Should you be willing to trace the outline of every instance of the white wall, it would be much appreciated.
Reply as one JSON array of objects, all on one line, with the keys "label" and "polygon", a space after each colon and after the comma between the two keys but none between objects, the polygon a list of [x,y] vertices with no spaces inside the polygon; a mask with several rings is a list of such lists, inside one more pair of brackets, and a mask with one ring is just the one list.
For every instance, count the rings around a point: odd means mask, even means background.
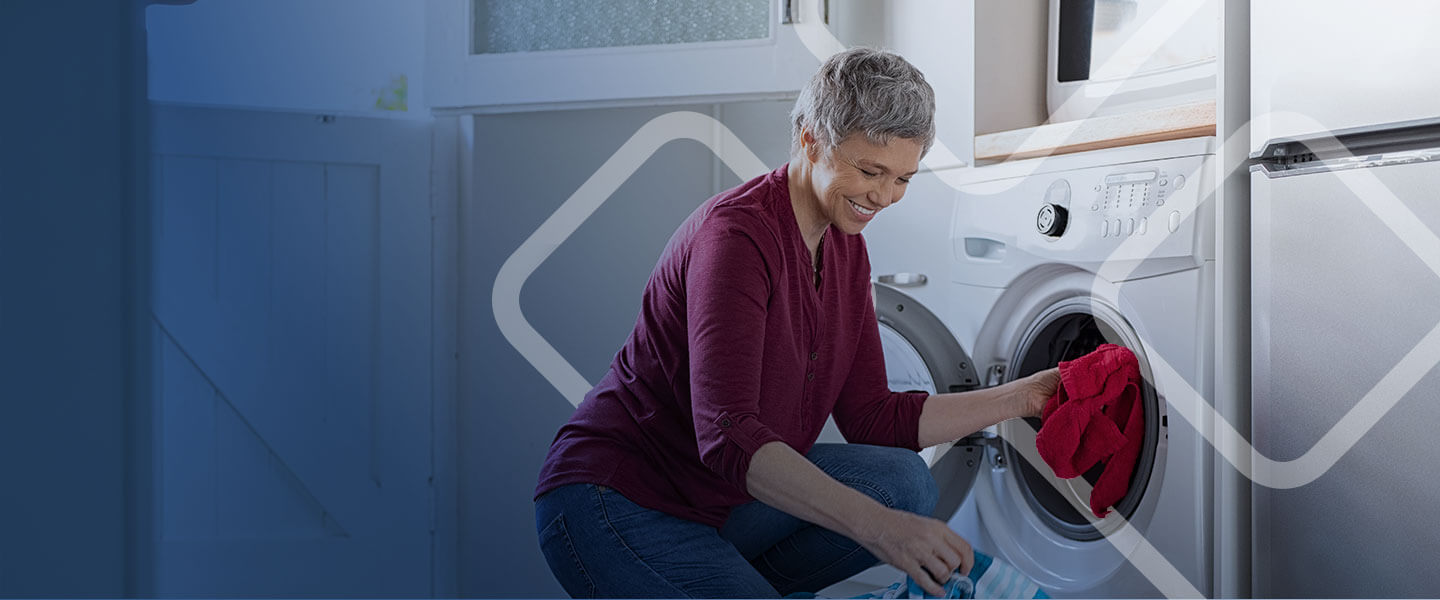
[{"label": "white wall", "polygon": [[[149,44],[149,98],[158,102],[419,118],[430,116],[422,94],[425,53],[425,3],[413,0],[201,0],[186,6],[150,6],[146,12]],[[398,110],[394,93],[404,88],[408,110]]]},{"label": "white wall", "polygon": [[952,160],[935,149],[927,157],[926,165],[932,169],[973,163],[973,135],[975,130],[973,93],[974,81],[974,2],[958,2],[951,0],[888,0],[885,4],[885,30],[883,46],[900,54],[922,71],[935,92],[937,104],[936,115],[937,141],[954,154]]}]

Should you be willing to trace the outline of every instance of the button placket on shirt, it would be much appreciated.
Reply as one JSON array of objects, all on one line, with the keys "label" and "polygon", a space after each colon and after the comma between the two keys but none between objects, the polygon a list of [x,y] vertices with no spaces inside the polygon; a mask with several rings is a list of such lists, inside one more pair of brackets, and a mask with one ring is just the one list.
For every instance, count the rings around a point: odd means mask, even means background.
[{"label": "button placket on shirt", "polygon": [[[801,297],[805,299],[802,305],[805,316],[807,346],[811,348],[805,370],[805,377],[803,386],[805,399],[807,404],[812,400],[815,393],[813,383],[818,365],[819,323],[823,321],[824,304],[821,300],[821,290],[818,290],[808,281]],[[821,285],[825,288],[832,288],[829,278],[823,278]],[[808,251],[801,254],[806,259],[806,266],[810,266],[809,260],[813,258]],[[823,245],[821,251],[826,252]]]},{"label": "button placket on shirt", "polygon": [[[820,335],[819,323],[823,321],[823,304],[818,300],[810,306],[809,317],[808,345],[811,349],[808,355],[806,382],[809,383],[814,381],[818,367]],[[814,395],[812,387],[807,385],[807,398]]]},{"label": "button placket on shirt", "polygon": [[806,382],[813,382],[817,365],[818,353],[817,342],[817,328],[815,325],[814,313],[818,311],[818,307],[815,307],[816,311],[812,312],[811,326],[809,334],[810,344],[812,349],[808,356],[809,360],[806,370]]}]

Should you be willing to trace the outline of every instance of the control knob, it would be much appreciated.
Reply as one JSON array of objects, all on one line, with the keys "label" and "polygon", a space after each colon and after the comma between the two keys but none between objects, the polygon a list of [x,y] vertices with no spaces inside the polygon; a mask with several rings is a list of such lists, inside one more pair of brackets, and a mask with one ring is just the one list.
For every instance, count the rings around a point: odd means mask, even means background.
[{"label": "control knob", "polygon": [[1041,234],[1052,237],[1058,237],[1062,235],[1066,228],[1068,221],[1068,210],[1062,206],[1052,203],[1046,203],[1039,211],[1036,222],[1037,228]]}]

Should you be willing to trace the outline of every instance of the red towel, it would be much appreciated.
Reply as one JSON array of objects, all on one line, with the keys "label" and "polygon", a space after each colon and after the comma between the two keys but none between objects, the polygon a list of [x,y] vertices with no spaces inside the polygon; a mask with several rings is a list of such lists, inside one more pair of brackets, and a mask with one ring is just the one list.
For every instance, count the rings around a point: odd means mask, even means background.
[{"label": "red towel", "polygon": [[1042,426],[1035,439],[1039,454],[1060,478],[1068,479],[1081,475],[1099,462],[1104,461],[1101,474],[1092,491],[1089,504],[1094,515],[1102,518],[1127,494],[1130,478],[1144,440],[1144,422],[1140,391],[1141,378],[1136,357],[1129,349],[1113,344],[1104,344],[1093,352],[1074,360],[1059,362],[1061,383],[1042,411]]}]

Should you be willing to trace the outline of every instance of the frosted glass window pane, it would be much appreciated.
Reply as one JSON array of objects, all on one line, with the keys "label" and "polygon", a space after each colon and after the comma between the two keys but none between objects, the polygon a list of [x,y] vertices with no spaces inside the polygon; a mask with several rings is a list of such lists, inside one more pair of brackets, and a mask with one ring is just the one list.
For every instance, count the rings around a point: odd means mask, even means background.
[{"label": "frosted glass window pane", "polygon": [[474,20],[471,52],[477,54],[705,42],[767,38],[769,34],[770,0],[572,0],[472,0]]}]

